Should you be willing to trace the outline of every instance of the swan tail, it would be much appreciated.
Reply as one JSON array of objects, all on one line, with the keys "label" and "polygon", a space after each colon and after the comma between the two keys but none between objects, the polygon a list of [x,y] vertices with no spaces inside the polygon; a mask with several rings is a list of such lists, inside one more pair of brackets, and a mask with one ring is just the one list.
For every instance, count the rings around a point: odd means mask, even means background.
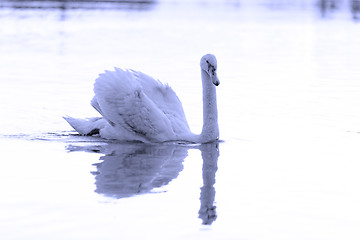
[{"label": "swan tail", "polygon": [[107,123],[103,118],[99,117],[90,118],[84,119],[75,118],[67,116],[66,117],[62,117],[69,123],[69,125],[73,128],[81,135],[90,136],[95,135],[100,133],[100,130],[104,128]]}]

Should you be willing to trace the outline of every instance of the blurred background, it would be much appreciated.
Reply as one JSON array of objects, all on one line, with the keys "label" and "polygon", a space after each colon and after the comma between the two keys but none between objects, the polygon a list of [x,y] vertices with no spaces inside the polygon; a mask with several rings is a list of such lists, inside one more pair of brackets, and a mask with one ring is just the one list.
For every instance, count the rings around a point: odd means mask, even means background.
[{"label": "blurred background", "polygon": [[[360,46],[360,0],[217,0],[99,1],[19,1],[0,1],[0,141],[2,148],[0,183],[0,234],[3,239],[147,239],[151,237],[162,239],[360,239],[358,227],[360,223],[360,161],[360,110]],[[220,137],[223,141],[217,146],[203,148],[111,143],[100,139],[78,137],[61,116],[92,117],[98,114],[90,105],[93,94],[93,84],[99,73],[116,66],[142,71],[172,86],[181,100],[191,129],[200,133],[202,125],[202,105],[199,60],[206,52],[215,54],[218,61],[218,74],[221,84],[217,87]]]},{"label": "blurred background", "polygon": [[96,0],[82,0],[78,1],[58,0],[14,0],[10,1],[4,0],[0,2],[2,8],[6,8],[25,9],[29,8],[46,9],[58,9],[62,10],[73,9],[115,9],[150,10],[154,8],[156,4],[163,3],[174,3],[178,2],[185,3],[197,2],[203,4],[208,4],[214,2],[220,2],[238,7],[251,4],[256,5],[263,5],[270,9],[283,9],[291,7],[304,8],[317,8],[324,18],[329,12],[348,11],[351,17],[358,20],[359,4],[360,4],[358,0],[257,0],[253,1],[247,0],[225,0],[193,1],[185,0],[181,1],[173,0],[145,0],[141,1],[133,0],[108,0],[104,1]]},{"label": "blurred background", "polygon": [[[220,94],[237,89],[237,98],[231,93],[223,109],[223,120],[231,120],[234,115],[246,113],[242,111],[227,116],[229,108],[255,109],[274,88],[298,97],[304,92],[318,98],[317,90],[329,92],[324,86],[316,89],[320,82],[326,82],[326,87],[335,90],[335,84],[345,83],[343,78],[357,78],[357,62],[359,58],[358,32],[359,0],[208,0],[182,1],[170,0],[148,1],[22,1],[0,1],[0,69],[1,101],[10,103],[3,107],[4,114],[15,117],[2,120],[6,126],[3,131],[32,131],[37,122],[42,122],[40,129],[54,130],[53,122],[62,129],[66,127],[58,115],[96,115],[87,104],[92,94],[92,83],[99,73],[114,66],[139,70],[172,85],[190,112],[188,118],[194,116],[192,127],[199,131],[201,124],[201,112],[192,110],[201,109],[201,99],[186,96],[186,92],[198,96],[200,81],[193,80],[198,76],[198,62],[201,56],[209,52],[214,53],[220,60],[219,73],[226,79]],[[321,110],[326,106],[315,107],[313,103],[303,102],[312,113]],[[250,105],[240,105],[244,96],[254,97]],[[273,106],[283,113],[285,102],[277,101]],[[9,92],[14,92],[25,98],[31,93],[31,97],[25,102]],[[266,78],[274,82],[271,89]],[[283,100],[290,101],[287,95]],[[33,124],[25,123],[36,120]]]}]

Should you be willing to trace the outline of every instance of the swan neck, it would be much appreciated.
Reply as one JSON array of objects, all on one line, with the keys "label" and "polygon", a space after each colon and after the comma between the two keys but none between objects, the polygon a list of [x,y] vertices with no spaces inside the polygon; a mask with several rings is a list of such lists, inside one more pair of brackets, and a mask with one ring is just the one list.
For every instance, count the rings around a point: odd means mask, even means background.
[{"label": "swan neck", "polygon": [[202,131],[200,137],[202,142],[208,142],[216,140],[219,138],[218,119],[217,105],[216,92],[216,88],[207,72],[201,70],[202,83],[203,91],[203,126]]}]

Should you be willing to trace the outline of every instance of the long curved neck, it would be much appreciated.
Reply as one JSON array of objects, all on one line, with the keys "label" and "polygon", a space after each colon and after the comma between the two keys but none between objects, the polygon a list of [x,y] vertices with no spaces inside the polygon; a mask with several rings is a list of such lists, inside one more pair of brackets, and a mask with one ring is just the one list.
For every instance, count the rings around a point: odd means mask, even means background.
[{"label": "long curved neck", "polygon": [[212,82],[209,75],[203,70],[201,70],[202,85],[203,91],[203,126],[202,131],[200,135],[200,142],[208,142],[213,141],[219,138],[218,117],[217,107],[216,92],[216,87]]}]

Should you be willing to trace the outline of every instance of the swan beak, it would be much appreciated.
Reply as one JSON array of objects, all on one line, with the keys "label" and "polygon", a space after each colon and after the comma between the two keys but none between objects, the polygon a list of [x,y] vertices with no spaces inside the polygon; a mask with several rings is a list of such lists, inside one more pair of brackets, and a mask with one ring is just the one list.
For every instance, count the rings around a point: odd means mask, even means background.
[{"label": "swan beak", "polygon": [[220,82],[215,71],[211,74],[210,75],[211,79],[213,84],[216,86],[217,86],[221,83]]},{"label": "swan beak", "polygon": [[216,86],[217,86],[221,83],[220,82],[217,76],[216,69],[216,68],[211,65],[209,65],[208,73],[209,73],[211,79],[213,84]]}]

